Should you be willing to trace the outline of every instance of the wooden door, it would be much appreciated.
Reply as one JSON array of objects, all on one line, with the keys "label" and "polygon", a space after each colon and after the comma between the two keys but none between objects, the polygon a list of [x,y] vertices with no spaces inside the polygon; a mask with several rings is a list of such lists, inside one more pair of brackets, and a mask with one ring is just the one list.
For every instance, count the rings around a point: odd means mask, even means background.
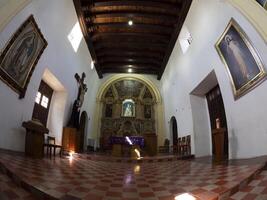
[{"label": "wooden door", "polygon": [[[226,130],[226,132],[224,138],[224,156],[227,157],[228,155],[228,141],[227,124],[225,112],[224,105],[219,85],[217,85],[206,94],[210,118],[211,130],[216,129],[216,119],[219,118],[220,120],[221,127],[225,128]],[[213,156],[215,152],[214,147],[214,140],[212,137],[212,148]]]},{"label": "wooden door", "polygon": [[42,80],[39,87],[38,92],[37,92],[34,106],[32,118],[34,119],[38,119],[45,127],[47,125],[47,121],[49,112],[50,105],[53,93],[53,89],[47,84]]}]

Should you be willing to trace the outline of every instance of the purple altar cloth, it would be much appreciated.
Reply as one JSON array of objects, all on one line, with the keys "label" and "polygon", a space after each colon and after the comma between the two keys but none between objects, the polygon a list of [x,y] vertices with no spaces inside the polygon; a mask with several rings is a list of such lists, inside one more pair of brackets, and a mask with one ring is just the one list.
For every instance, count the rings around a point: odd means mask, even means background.
[{"label": "purple altar cloth", "polygon": [[[112,144],[117,144],[130,145],[126,138],[127,137],[112,136],[109,138],[109,142],[112,146]],[[132,145],[139,145],[142,149],[144,146],[144,138],[139,136],[128,136],[132,143]]]}]

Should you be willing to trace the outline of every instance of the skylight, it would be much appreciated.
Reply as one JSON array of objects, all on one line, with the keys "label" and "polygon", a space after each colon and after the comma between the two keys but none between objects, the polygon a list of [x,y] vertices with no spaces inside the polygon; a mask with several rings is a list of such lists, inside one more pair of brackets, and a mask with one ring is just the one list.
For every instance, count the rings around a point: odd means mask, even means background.
[{"label": "skylight", "polygon": [[183,26],[183,27],[178,38],[179,40],[180,46],[182,50],[182,51],[184,55],[187,51],[192,42],[192,37],[187,27],[185,26]]},{"label": "skylight", "polygon": [[77,52],[78,49],[82,39],[83,33],[82,35],[81,29],[79,25],[79,22],[76,22],[76,23],[72,29],[68,36],[68,40],[69,40],[75,52]]}]

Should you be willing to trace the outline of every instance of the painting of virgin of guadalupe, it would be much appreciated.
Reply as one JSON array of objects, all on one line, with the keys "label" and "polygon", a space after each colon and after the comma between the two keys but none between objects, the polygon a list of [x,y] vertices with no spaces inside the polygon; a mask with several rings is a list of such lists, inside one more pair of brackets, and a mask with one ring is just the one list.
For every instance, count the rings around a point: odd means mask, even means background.
[{"label": "painting of virgin of guadalupe", "polygon": [[47,45],[47,43],[39,29],[32,15],[21,25],[21,26],[13,36],[3,51],[0,56],[0,76],[2,80],[6,83],[19,94],[20,98],[24,97],[27,87],[28,83],[33,72],[34,68]]},{"label": "painting of virgin of guadalupe", "polygon": [[246,93],[251,90],[260,83],[266,78],[266,73],[260,58],[256,51],[249,40],[245,33],[237,23],[234,19],[231,19],[226,29],[216,44],[216,48],[222,60],[225,65],[229,75],[231,82],[235,99],[237,99]]}]

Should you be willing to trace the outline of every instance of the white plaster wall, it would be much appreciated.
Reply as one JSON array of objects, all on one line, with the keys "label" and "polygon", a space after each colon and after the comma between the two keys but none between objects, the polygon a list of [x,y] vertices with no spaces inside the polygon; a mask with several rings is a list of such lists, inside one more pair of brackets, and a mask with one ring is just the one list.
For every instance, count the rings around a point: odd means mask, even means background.
[{"label": "white plaster wall", "polygon": [[67,98],[67,93],[63,91],[54,91],[51,101],[48,119],[47,126],[50,132],[49,131],[49,135],[54,136],[56,139],[56,144],[62,145],[62,132],[64,124],[65,107]]},{"label": "white plaster wall", "polygon": [[[88,116],[92,117],[92,111],[95,104],[95,98],[97,89],[100,82],[95,71],[90,69],[91,58],[84,39],[82,41],[77,53],[74,52],[72,47],[67,38],[67,36],[77,21],[76,13],[73,4],[71,0],[34,0],[13,18],[9,24],[0,33],[0,49],[2,49],[11,36],[26,19],[32,13],[36,21],[44,36],[48,42],[48,46],[45,50],[38,63],[28,86],[25,98],[21,100],[18,99],[18,95],[0,80],[0,148],[10,149],[20,151],[24,151],[25,135],[25,131],[21,126],[22,122],[31,119],[34,103],[34,99],[44,72],[46,67],[55,75],[65,88],[68,95],[66,105],[65,116],[63,120],[65,125],[69,117],[72,104],[77,95],[78,90],[76,81],[73,75],[77,72],[79,74],[85,72],[87,76],[85,81],[88,86],[88,90],[82,110],[87,110]],[[92,128],[89,122],[88,131],[89,136]]]},{"label": "white plaster wall", "polygon": [[[192,108],[189,95],[194,88],[214,69],[220,86],[225,106],[229,136],[229,158],[245,158],[267,154],[267,115],[266,117],[267,109],[266,105],[267,99],[267,80],[252,91],[247,94],[236,101],[234,101],[233,95],[228,75],[225,67],[216,51],[214,45],[225,29],[232,16],[237,21],[247,34],[260,55],[266,70],[267,62],[267,48],[265,42],[245,17],[237,10],[225,1],[215,0],[194,0],[186,20],[185,24],[192,35],[193,41],[187,53],[183,55],[178,42],[177,42],[169,61],[161,81],[161,89],[163,96],[165,111],[165,124],[168,129],[170,117],[175,116],[177,120],[179,137],[184,135],[191,134],[198,131],[206,125],[202,120],[193,119],[192,114]],[[200,144],[195,148],[203,155],[208,155],[212,153],[206,149],[210,146],[210,139],[207,135],[206,138],[202,138]],[[171,130],[167,130],[169,136]],[[197,115],[193,117],[202,117]]]}]

